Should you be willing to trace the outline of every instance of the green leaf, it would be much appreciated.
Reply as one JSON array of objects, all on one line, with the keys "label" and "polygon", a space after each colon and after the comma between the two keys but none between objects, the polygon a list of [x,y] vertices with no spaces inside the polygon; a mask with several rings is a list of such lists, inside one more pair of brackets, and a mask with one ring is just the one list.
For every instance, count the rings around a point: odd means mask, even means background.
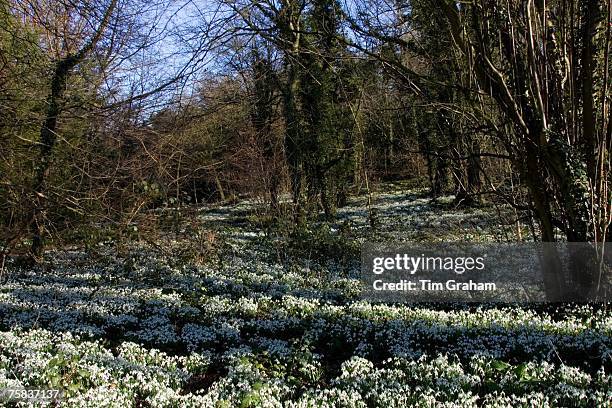
[{"label": "green leaf", "polygon": [[527,375],[526,368],[526,364],[524,363],[519,365],[513,369],[514,372],[520,380],[522,380],[526,378],[526,373]]},{"label": "green leaf", "polygon": [[85,369],[79,369],[77,372],[79,375],[80,376],[84,378],[89,378],[91,375],[89,371]]},{"label": "green leaf", "polygon": [[260,397],[256,394],[251,392],[244,397],[241,402],[240,408],[247,408],[255,406],[260,402]]},{"label": "green leaf", "polygon": [[55,357],[48,361],[48,367],[51,368],[55,367],[60,366],[61,362],[61,361],[59,358]]},{"label": "green leaf", "polygon": [[77,392],[81,389],[81,388],[80,384],[71,383],[68,387],[67,386],[68,391],[76,393]]},{"label": "green leaf", "polygon": [[492,368],[498,371],[504,372],[505,371],[512,367],[511,365],[505,362],[497,360],[494,360],[491,364]]}]

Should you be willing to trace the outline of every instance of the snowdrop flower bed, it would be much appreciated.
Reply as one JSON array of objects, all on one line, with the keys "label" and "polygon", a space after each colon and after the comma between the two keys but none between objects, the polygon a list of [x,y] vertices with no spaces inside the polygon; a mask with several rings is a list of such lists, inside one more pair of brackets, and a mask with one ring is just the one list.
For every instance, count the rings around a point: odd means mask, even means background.
[{"label": "snowdrop flower bed", "polygon": [[[136,244],[127,255],[118,256],[113,248],[102,249],[96,258],[78,251],[54,253],[51,269],[20,270],[9,266],[8,278],[0,283],[0,388],[51,388],[64,390],[64,398],[54,403],[19,401],[16,406],[111,407],[466,407],[477,406],[500,407],[575,407],[612,406],[612,314],[601,306],[521,307],[446,305],[396,305],[374,304],[358,299],[359,287],[350,270],[330,273],[324,261],[316,268],[277,263],[259,230],[230,230],[225,238],[235,252],[221,264],[190,265]],[[431,211],[425,199],[390,195],[379,207],[385,214],[383,232],[392,236],[404,216],[415,222]],[[458,212],[439,217],[442,230],[448,230],[447,222],[464,223],[474,214]],[[367,223],[358,204],[342,211],[357,224]],[[233,217],[231,210],[217,212]],[[208,223],[219,219],[208,215]]]}]

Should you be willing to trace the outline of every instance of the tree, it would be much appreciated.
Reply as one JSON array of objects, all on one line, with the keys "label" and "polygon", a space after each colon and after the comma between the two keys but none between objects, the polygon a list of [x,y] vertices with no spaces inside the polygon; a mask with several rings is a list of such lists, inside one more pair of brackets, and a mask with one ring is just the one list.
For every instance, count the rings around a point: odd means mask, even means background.
[{"label": "tree", "polygon": [[30,182],[32,161],[31,152],[32,146],[30,142],[36,139],[40,130],[40,118],[44,112],[44,95],[41,91],[45,85],[44,78],[48,68],[48,59],[38,46],[38,34],[35,27],[25,25],[13,12],[12,4],[8,1],[0,1],[0,223],[3,232],[0,238],[6,246],[14,239],[11,233],[26,216],[23,203],[28,201],[25,183]]},{"label": "tree", "polygon": [[[579,1],[565,0],[547,2],[529,0],[525,2],[508,3],[479,1],[469,4],[460,4],[450,1],[443,1],[441,9],[449,26],[449,32],[461,55],[464,67],[472,72],[476,83],[494,100],[504,118],[513,128],[506,136],[505,145],[529,190],[535,214],[540,226],[542,241],[557,241],[556,229],[560,230],[568,241],[588,241],[601,242],[609,238],[610,213],[612,202],[609,188],[610,178],[610,162],[609,158],[611,126],[609,107],[609,56],[610,26],[603,21],[610,21],[610,4],[606,12],[598,0]],[[582,295],[597,291],[601,276],[591,267],[572,279]],[[569,289],[557,273],[546,283],[554,297]]]},{"label": "tree", "polygon": [[[23,119],[14,132],[2,135],[15,150],[1,161],[3,173],[2,187],[11,204],[2,208],[8,231],[4,234],[5,251],[19,245],[28,232],[33,239],[29,252],[32,260],[40,260],[45,236],[58,221],[66,225],[70,220],[95,218],[95,214],[87,215],[94,207],[104,205],[105,201],[99,194],[107,195],[121,184],[114,179],[119,174],[120,152],[110,150],[109,138],[120,137],[163,106],[177,101],[170,92],[182,92],[186,80],[204,64],[210,51],[222,41],[226,32],[221,19],[206,16],[198,21],[199,34],[196,38],[187,34],[193,29],[185,21],[179,29],[172,17],[182,5],[172,2],[159,2],[110,0],[101,3],[87,0],[75,2],[60,2],[12,0],[1,4],[2,19],[6,21],[0,33],[2,44],[2,57],[7,62],[0,73],[0,84],[15,84],[0,90],[7,103],[1,109],[19,114]],[[110,167],[108,159],[117,159]]]},{"label": "tree", "polygon": [[277,74],[273,65],[271,56],[272,50],[263,46],[263,41],[255,44],[250,51],[251,55],[252,95],[251,119],[257,135],[263,146],[263,156],[267,169],[267,177],[268,190],[272,211],[277,212],[279,208],[279,190],[281,186],[281,163],[276,135],[273,129],[273,124],[276,118],[276,105],[278,85]]},{"label": "tree", "polygon": [[[49,94],[47,98],[47,111],[40,132],[40,148],[37,166],[33,183],[34,203],[31,218],[31,228],[33,232],[31,251],[32,256],[37,259],[41,258],[43,246],[44,223],[43,219],[46,195],[45,183],[53,157],[53,152],[57,138],[56,134],[58,118],[62,110],[62,105],[67,83],[73,69],[84,61],[93,50],[101,39],[109,24],[118,0],[111,0],[104,9],[101,20],[89,38],[85,39],[80,48],[75,50],[69,49],[63,50],[58,58],[53,63],[54,67],[51,79]],[[88,25],[93,25],[93,22],[88,22]]]},{"label": "tree", "polygon": [[306,207],[317,209],[320,204],[328,217],[332,217],[343,193],[341,187],[347,180],[343,175],[352,173],[350,162],[351,154],[350,116],[346,101],[342,101],[338,72],[344,44],[338,39],[342,12],[338,2],[329,0],[304,1],[300,0],[260,1],[254,2],[249,0],[242,3],[234,2],[228,3],[246,26],[241,29],[275,46],[283,56],[283,70],[275,75],[282,99],[282,111],[285,133],[283,139],[285,158],[289,174],[295,219],[301,220],[305,214]]},{"label": "tree", "polygon": [[[304,34],[305,51],[302,60],[304,69],[302,73],[300,101],[305,131],[304,140],[305,170],[308,187],[309,202],[318,204],[319,200],[328,219],[334,218],[337,205],[344,200],[340,198],[346,195],[345,187],[353,172],[351,163],[353,158],[353,138],[351,126],[352,122],[348,100],[342,94],[349,94],[351,71],[342,60],[344,52],[340,31],[342,12],[338,3],[334,0],[314,0],[307,21],[308,32]],[[343,84],[339,72],[346,76]]]}]

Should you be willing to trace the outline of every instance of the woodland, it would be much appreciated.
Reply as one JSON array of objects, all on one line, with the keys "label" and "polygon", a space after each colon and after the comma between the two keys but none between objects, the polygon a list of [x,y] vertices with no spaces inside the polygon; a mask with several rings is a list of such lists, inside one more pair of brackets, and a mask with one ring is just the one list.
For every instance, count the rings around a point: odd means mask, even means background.
[{"label": "woodland", "polygon": [[[612,317],[609,308],[612,267],[601,251],[612,238],[612,55],[612,0],[0,0],[0,405],[98,407],[451,407],[612,406]],[[546,268],[543,285],[549,304],[406,304],[370,302],[360,296],[360,248],[366,242],[393,243],[589,243],[593,250],[582,252],[570,274],[560,273],[564,262],[558,255]],[[54,399],[17,390],[60,390]]]}]

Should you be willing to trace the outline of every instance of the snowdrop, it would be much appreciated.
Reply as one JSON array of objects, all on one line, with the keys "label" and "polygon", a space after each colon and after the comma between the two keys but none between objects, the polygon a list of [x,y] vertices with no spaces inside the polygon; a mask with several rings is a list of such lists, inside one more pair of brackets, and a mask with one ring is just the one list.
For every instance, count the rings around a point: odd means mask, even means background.
[{"label": "snowdrop", "polygon": [[[339,265],[327,260],[310,260],[308,267],[298,262],[290,268],[270,255],[272,248],[260,230],[225,229],[221,238],[233,249],[221,265],[188,265],[135,243],[122,259],[110,247],[100,246],[101,258],[90,263],[87,254],[77,251],[53,253],[56,266],[53,275],[35,269],[10,271],[10,279],[0,284],[0,387],[63,387],[68,391],[60,406],[75,407],[236,407],[452,407],[611,406],[612,316],[608,310],[587,305],[561,310],[520,307],[451,305],[443,310],[428,306],[376,304],[359,299],[358,266]],[[380,229],[371,236],[365,200],[339,210],[340,220],[350,222],[357,239],[411,240],[416,236],[405,233],[407,224],[414,228],[414,234],[434,231],[450,241],[472,233],[472,240],[488,240],[496,227],[485,224],[486,210],[462,210],[442,214],[417,194],[383,193],[378,204]],[[199,215],[208,222],[221,223],[256,204],[246,203]],[[180,247],[181,242],[173,239],[163,243],[170,248]],[[466,232],[460,228],[472,224],[478,227]]]}]

